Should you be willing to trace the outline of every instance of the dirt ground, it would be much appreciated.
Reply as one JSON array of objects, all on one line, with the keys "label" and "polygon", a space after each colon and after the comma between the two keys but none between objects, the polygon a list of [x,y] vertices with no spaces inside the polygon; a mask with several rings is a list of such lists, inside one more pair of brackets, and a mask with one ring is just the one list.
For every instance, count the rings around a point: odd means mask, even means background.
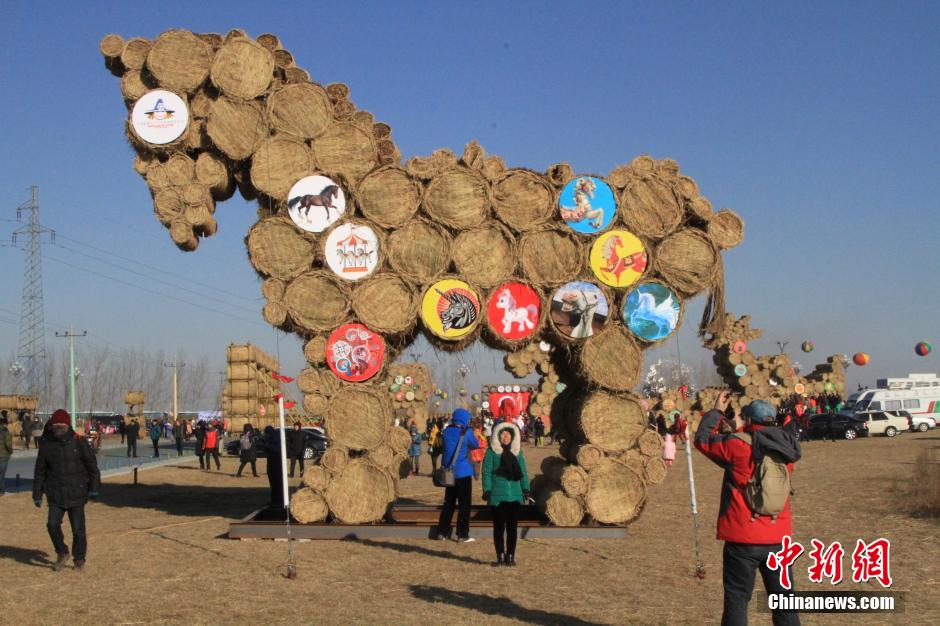
[{"label": "dirt ground", "polygon": [[[90,549],[85,573],[51,571],[53,551],[45,530],[46,509],[35,510],[28,493],[0,498],[0,594],[6,623],[133,624],[297,623],[302,620],[328,624],[362,623],[685,624],[719,623],[721,612],[721,544],[713,538],[721,471],[695,452],[706,579],[696,580],[685,456],[680,454],[665,483],[652,490],[644,513],[622,540],[521,540],[515,569],[489,567],[494,551],[488,540],[466,545],[423,540],[320,541],[295,544],[299,579],[285,580],[286,547],[284,542],[228,540],[227,524],[266,503],[266,478],[234,478],[235,459],[223,459],[223,473],[202,474],[192,463],[139,473],[143,484],[133,487],[130,475],[106,480],[101,501],[87,506]],[[940,612],[939,522],[910,516],[900,504],[917,455],[925,448],[940,456],[940,431],[889,438],[807,443],[795,476],[794,521],[796,539],[808,546],[811,538],[841,542],[850,554],[856,539],[890,538],[893,589],[908,592],[905,614],[802,615],[803,624],[939,623]],[[405,498],[433,503],[440,495],[425,476],[402,481]],[[805,553],[795,568],[797,589],[809,589]],[[547,450],[526,448],[529,468],[537,469]],[[752,602],[751,623],[770,624],[770,614],[758,612]],[[877,584],[849,584],[837,588],[879,590]],[[850,555],[843,561],[850,578]]]}]

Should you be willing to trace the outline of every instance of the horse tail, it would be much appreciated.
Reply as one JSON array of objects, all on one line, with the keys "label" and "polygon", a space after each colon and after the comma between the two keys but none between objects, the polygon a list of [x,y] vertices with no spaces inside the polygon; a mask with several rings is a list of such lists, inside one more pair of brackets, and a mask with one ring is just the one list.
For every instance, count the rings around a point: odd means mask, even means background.
[{"label": "horse tail", "polygon": [[292,208],[303,200],[303,196],[297,196],[288,200],[288,208]]}]

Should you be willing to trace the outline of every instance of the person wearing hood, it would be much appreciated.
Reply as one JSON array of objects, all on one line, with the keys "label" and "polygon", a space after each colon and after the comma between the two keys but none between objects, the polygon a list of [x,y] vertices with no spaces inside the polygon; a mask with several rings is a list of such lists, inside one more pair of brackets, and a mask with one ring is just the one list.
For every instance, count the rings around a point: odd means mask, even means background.
[{"label": "person wearing hood", "polygon": [[463,408],[459,408],[454,411],[451,422],[443,431],[443,439],[442,468],[453,468],[456,485],[446,487],[444,504],[439,519],[436,539],[450,537],[452,518],[456,507],[458,512],[456,541],[466,543],[475,541],[469,534],[469,527],[472,493],[473,468],[469,458],[469,451],[478,448],[480,444],[469,429],[470,412]]},{"label": "person wearing hood", "polygon": [[283,495],[283,484],[280,433],[271,425],[264,427],[263,434],[263,444],[265,449],[266,465],[266,472],[270,489],[270,507],[279,511],[283,510],[285,506]]},{"label": "person wearing hood", "polygon": [[[757,467],[767,455],[773,455],[770,459],[786,463],[787,472],[792,476],[793,464],[801,458],[801,450],[797,435],[789,423],[776,427],[776,408],[769,403],[758,399],[743,408],[743,424],[739,422],[737,432],[721,432],[720,423],[730,404],[729,392],[725,390],[719,396],[715,408],[704,415],[695,436],[695,448],[725,470],[717,526],[717,538],[724,541],[723,560],[724,602],[722,624],[747,624],[749,603],[755,582],[756,572],[759,568],[767,594],[791,593],[780,585],[778,573],[766,566],[769,553],[780,551],[783,536],[792,536],[790,501],[788,496],[782,508],[775,516],[761,515],[751,510],[745,495]],[[774,609],[772,618],[775,626],[800,624],[796,613]]]},{"label": "person wearing hood", "polygon": [[155,458],[159,458],[159,441],[163,432],[163,426],[155,419],[153,419],[149,431],[154,451],[153,456]]},{"label": "person wearing hood", "polygon": [[422,451],[422,439],[415,424],[410,425],[410,431],[411,443],[408,450],[411,470],[410,475],[417,476],[419,475],[420,458]]},{"label": "person wearing hood", "polygon": [[48,506],[47,528],[57,555],[53,570],[58,571],[64,568],[69,552],[62,530],[63,517],[67,514],[73,534],[72,555],[76,571],[81,571],[84,567],[87,549],[84,506],[89,498],[97,498],[100,487],[100,476],[95,455],[85,439],[76,434],[71,427],[71,417],[65,410],[59,409],[53,413],[50,423],[39,440],[33,483],[33,498],[36,508],[41,507],[43,494],[45,494]]},{"label": "person wearing hood", "polygon": [[205,422],[199,419],[193,429],[193,435],[195,439],[195,453],[199,461],[200,469],[205,469],[207,459],[204,460],[205,454],[205,445],[206,429]]},{"label": "person wearing hood", "polygon": [[506,422],[495,427],[483,460],[483,498],[492,509],[493,521],[494,544],[497,556],[496,565],[516,566],[515,553],[517,539],[517,527],[520,508],[529,497],[530,485],[525,460],[521,446],[521,436],[517,426],[510,422]]}]

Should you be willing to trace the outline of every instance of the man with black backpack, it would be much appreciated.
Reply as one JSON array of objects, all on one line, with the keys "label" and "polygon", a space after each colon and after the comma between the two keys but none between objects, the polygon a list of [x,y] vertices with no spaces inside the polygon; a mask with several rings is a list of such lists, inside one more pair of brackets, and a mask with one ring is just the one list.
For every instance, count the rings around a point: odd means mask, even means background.
[{"label": "man with black backpack", "polygon": [[[801,458],[799,439],[790,427],[776,427],[776,410],[770,403],[760,400],[752,402],[743,409],[743,421],[734,432],[722,432],[721,424],[730,404],[730,397],[727,390],[720,394],[715,408],[704,415],[695,437],[696,448],[725,470],[717,527],[717,538],[724,541],[723,564],[724,604],[722,625],[747,625],[748,609],[758,568],[768,594],[788,592],[780,585],[778,573],[767,566],[767,555],[780,551],[783,537],[792,534],[789,500],[793,463]],[[773,610],[773,625],[800,625],[797,613]]]},{"label": "man with black backpack", "polygon": [[469,543],[475,540],[469,536],[469,527],[471,508],[473,471],[468,452],[481,446],[469,426],[471,415],[465,408],[457,408],[453,414],[451,424],[444,429],[442,467],[435,471],[434,481],[436,485],[445,487],[445,498],[435,535],[436,539],[450,538],[453,514],[456,507],[458,512],[456,542]]}]

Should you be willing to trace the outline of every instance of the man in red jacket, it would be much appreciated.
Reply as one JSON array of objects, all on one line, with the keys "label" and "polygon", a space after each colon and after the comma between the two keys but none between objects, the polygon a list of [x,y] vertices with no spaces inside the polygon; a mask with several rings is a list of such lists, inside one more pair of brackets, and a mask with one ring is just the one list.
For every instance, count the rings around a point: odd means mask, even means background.
[{"label": "man in red jacket", "polygon": [[[776,518],[755,515],[745,500],[743,490],[754,473],[757,458],[770,451],[776,452],[787,461],[787,466],[792,476],[793,463],[801,457],[799,442],[790,428],[776,428],[776,411],[772,404],[759,400],[753,402],[743,409],[744,421],[737,424],[739,431],[750,433],[751,444],[733,433],[720,433],[719,425],[730,403],[728,390],[720,394],[715,408],[704,415],[695,437],[696,448],[725,470],[717,528],[717,538],[724,541],[723,564],[724,607],[722,625],[746,625],[748,620],[747,608],[753,591],[756,570],[760,570],[767,594],[788,592],[780,585],[778,573],[767,566],[767,556],[772,552],[780,552],[783,537],[792,533],[789,498]],[[800,625],[797,613],[773,610],[773,625]]]}]

